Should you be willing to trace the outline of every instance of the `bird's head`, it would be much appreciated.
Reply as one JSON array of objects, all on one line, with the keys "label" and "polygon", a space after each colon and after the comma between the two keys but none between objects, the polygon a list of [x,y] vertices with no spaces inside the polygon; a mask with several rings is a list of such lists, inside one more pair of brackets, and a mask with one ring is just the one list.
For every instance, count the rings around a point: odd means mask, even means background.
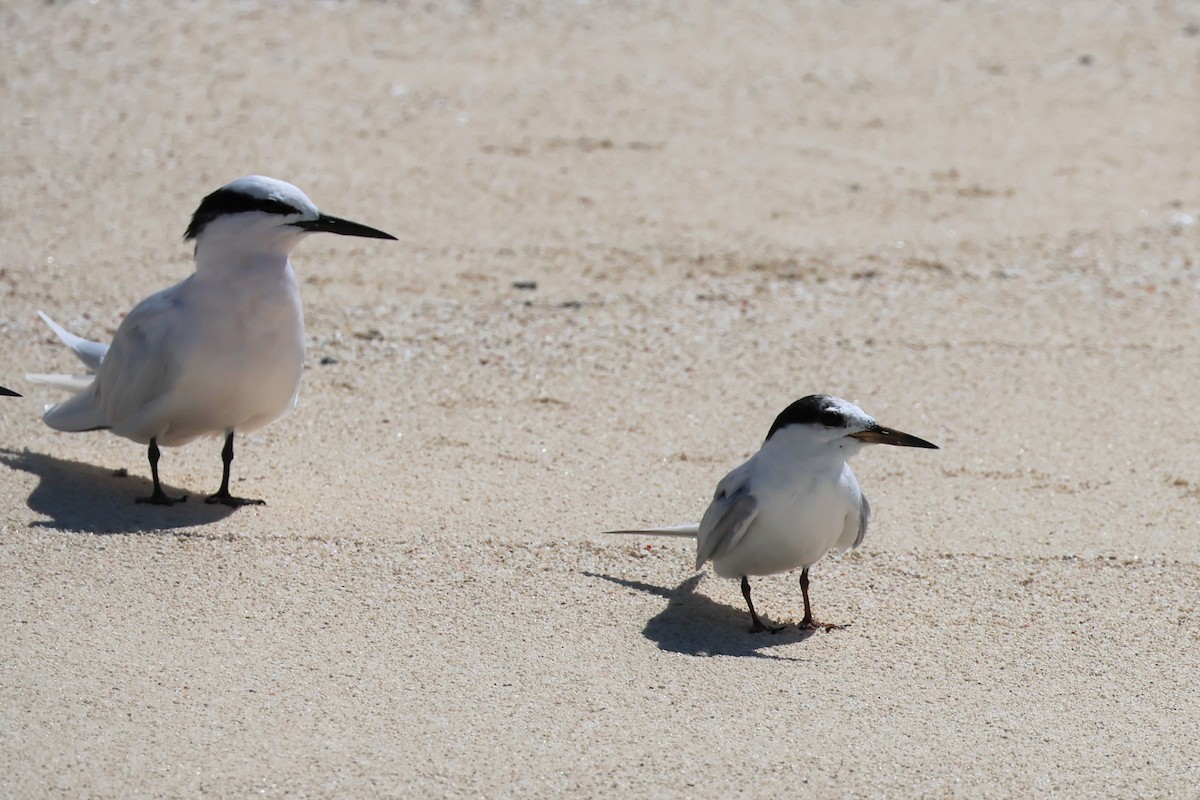
[{"label": "bird's head", "polygon": [[218,236],[244,243],[246,247],[278,246],[287,251],[308,233],[329,232],[344,235],[384,239],[396,239],[391,235],[370,227],[322,213],[312,201],[293,184],[263,176],[247,176],[231,182],[205,197],[195,212],[184,236],[184,240],[195,240],[198,249],[206,239]]},{"label": "bird's head", "polygon": [[864,444],[887,444],[897,446],[938,449],[936,445],[912,435],[881,426],[859,407],[843,399],[827,395],[810,395],[794,402],[778,415],[766,438],[766,442],[778,435],[797,436],[811,443],[851,449],[853,453]]}]

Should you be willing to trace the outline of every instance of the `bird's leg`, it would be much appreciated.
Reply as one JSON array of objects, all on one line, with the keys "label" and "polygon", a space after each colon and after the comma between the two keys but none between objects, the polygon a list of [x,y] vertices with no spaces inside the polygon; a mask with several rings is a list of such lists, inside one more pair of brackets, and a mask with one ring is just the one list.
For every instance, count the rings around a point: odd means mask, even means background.
[{"label": "bird's leg", "polygon": [[148,457],[151,469],[153,482],[153,491],[151,496],[147,497],[136,498],[135,502],[139,504],[146,504],[170,506],[180,502],[186,502],[187,495],[177,498],[170,498],[163,490],[159,479],[158,464],[160,453],[156,439],[152,437],[149,444]]},{"label": "bird's leg", "polygon": [[806,566],[801,572],[800,581],[804,605],[804,615],[799,625],[803,628],[811,628],[813,625],[813,621],[808,590],[809,588],[809,570]]},{"label": "bird's leg", "polygon": [[809,585],[809,568],[805,567],[802,571],[800,578],[800,584],[802,591],[805,612],[803,618],[798,626],[803,629],[821,629],[830,630],[841,629],[847,626],[842,625],[817,622],[813,619],[808,591]]},{"label": "bird's leg", "polygon": [[218,503],[232,507],[238,507],[244,505],[264,505],[265,501],[258,499],[237,498],[231,495],[229,491],[229,485],[231,466],[234,454],[234,431],[230,430],[227,434],[222,452],[223,474],[221,485],[218,492],[206,498],[206,503],[211,504]]},{"label": "bird's leg", "polygon": [[743,576],[741,580],[741,589],[748,606],[752,621],[752,625],[750,632],[755,633],[767,631],[773,634],[778,633],[783,630],[785,626],[771,627],[764,624],[755,611],[751,598],[751,589],[747,577]]}]

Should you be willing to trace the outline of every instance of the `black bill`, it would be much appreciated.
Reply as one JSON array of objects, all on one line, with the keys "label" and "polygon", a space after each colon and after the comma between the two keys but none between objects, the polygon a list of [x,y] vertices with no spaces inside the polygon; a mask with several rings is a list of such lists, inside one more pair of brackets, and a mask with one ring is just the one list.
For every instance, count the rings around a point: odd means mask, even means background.
[{"label": "black bill", "polygon": [[864,442],[906,447],[911,447],[933,449],[939,449],[937,445],[909,434],[876,425],[865,430],[848,435]]},{"label": "black bill", "polygon": [[292,223],[297,227],[310,232],[328,232],[342,235],[392,240],[397,238],[388,233],[357,223],[330,215],[322,214],[315,220]]}]

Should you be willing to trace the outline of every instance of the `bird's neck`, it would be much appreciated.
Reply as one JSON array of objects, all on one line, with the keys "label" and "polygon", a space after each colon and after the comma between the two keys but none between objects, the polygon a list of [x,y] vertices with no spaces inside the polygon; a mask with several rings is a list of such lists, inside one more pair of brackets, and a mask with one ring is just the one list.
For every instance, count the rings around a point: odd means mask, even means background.
[{"label": "bird's neck", "polygon": [[196,239],[195,261],[197,274],[223,275],[232,280],[241,274],[280,273],[288,270],[288,256],[292,248],[308,234],[289,225],[280,225],[261,214],[236,214],[215,220],[206,227]]},{"label": "bird's neck", "polygon": [[263,241],[250,244],[244,241],[217,237],[197,243],[195,255],[196,272],[200,275],[234,279],[240,276],[255,276],[279,275],[290,272],[289,249],[283,242]]},{"label": "bird's neck", "polygon": [[778,430],[761,448],[764,459],[780,462],[782,465],[791,464],[807,470],[826,464],[830,470],[840,471],[843,465],[864,447],[864,443],[849,437],[843,437],[833,441],[819,439],[802,428]]}]

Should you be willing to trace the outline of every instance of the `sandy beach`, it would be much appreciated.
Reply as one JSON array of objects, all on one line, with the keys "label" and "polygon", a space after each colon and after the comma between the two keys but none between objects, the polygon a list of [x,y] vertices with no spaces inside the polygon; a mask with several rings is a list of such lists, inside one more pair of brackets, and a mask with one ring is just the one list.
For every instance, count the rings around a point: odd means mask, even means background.
[{"label": "sandy beach", "polygon": [[[1200,435],[1191,417],[1200,388],[1200,10],[1189,4],[1071,2],[1033,7],[965,2],[754,4],[269,2],[165,4],[101,2],[0,3],[0,383],[26,396],[0,399],[0,797],[1195,797],[1200,775]],[[399,242],[313,236],[292,253],[306,313],[308,357],[297,409],[238,442],[233,491],[266,500],[265,507],[137,506],[151,484],[144,446],[105,433],[59,434],[40,422],[42,407],[64,396],[23,376],[81,368],[36,315],[41,308],[76,333],[106,342],[137,300],[190,274],[192,249],[181,237],[200,198],[250,172],[295,182],[325,211],[393,232]],[[752,635],[737,582],[694,570],[691,542],[601,535],[602,530],[698,520],[719,478],[755,451],[781,408],[814,391],[850,398],[883,422],[940,444],[941,451],[871,448],[853,462],[875,512],[864,547],[812,568],[814,611],[843,630]],[[221,480],[219,439],[163,451],[167,489],[199,499]],[[804,610],[796,573],[756,579],[755,604],[774,622],[797,621]]]}]

